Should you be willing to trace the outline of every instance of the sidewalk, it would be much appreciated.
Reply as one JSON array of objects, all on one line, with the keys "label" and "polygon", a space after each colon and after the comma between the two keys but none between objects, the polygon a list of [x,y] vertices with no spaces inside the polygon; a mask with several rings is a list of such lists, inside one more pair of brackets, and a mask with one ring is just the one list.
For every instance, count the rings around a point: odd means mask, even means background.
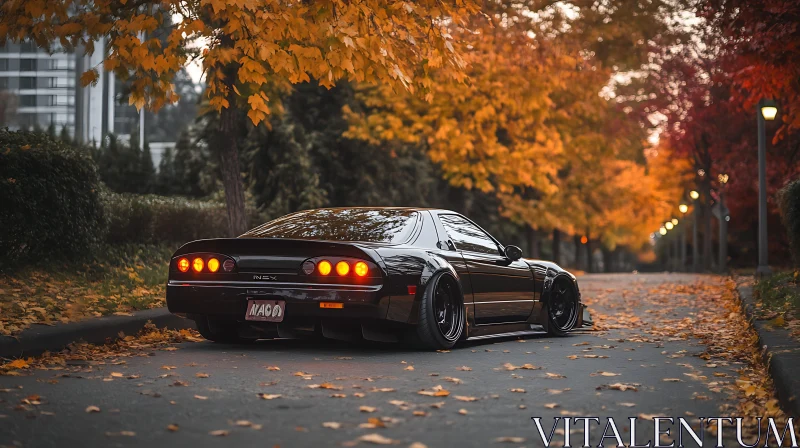
[{"label": "sidewalk", "polygon": [[85,319],[79,321],[51,326],[43,325],[35,325],[26,329],[14,337],[6,336],[0,336],[0,358],[14,358],[38,355],[46,351],[59,351],[74,342],[82,340],[89,343],[100,344],[117,339],[121,332],[125,335],[136,335],[148,321],[160,328],[179,329],[194,328],[194,322],[171,314],[166,308],[155,308],[147,310],[134,312],[129,316],[116,315]]},{"label": "sidewalk", "polygon": [[744,282],[737,279],[737,290],[739,294],[743,310],[753,325],[758,335],[764,358],[769,367],[769,372],[773,379],[777,395],[785,411],[793,417],[800,417],[800,377],[797,373],[800,369],[800,342],[791,336],[789,330],[771,324],[769,320],[759,319],[757,303],[753,295],[752,281]]}]

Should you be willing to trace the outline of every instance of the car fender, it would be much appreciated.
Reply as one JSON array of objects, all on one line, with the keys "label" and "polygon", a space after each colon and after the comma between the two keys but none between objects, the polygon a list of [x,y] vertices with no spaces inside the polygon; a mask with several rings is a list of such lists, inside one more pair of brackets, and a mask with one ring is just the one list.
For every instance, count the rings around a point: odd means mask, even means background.
[{"label": "car fender", "polygon": [[414,300],[414,302],[407,322],[411,324],[416,324],[419,317],[419,307],[423,296],[432,285],[431,280],[436,276],[440,274],[446,274],[451,276],[455,281],[456,287],[464,302],[467,301],[464,295],[461,278],[451,263],[442,257],[434,253],[428,252],[428,262],[423,270]]},{"label": "car fender", "polygon": [[[441,272],[445,272],[455,278],[459,293],[463,294],[461,279],[453,266],[441,256],[426,250],[422,250],[409,252],[407,248],[400,250],[387,248],[378,250],[387,270],[387,292],[390,296],[387,315],[387,319],[394,321],[415,324],[419,314],[419,303],[431,281],[433,277]],[[409,287],[414,287],[414,294],[409,294]]]},{"label": "car fender", "polygon": [[543,284],[543,289],[541,299],[546,304],[550,297],[551,292],[556,280],[565,279],[574,287],[580,303],[580,291],[577,282],[576,277],[567,271],[559,268],[558,270],[551,267],[548,267]]},{"label": "car fender", "polygon": [[454,267],[444,258],[435,253],[427,252],[428,258],[428,262],[426,263],[420,278],[420,287],[427,287],[428,282],[432,277],[440,272],[447,272],[455,279],[458,284],[459,292],[463,297],[463,292],[461,289],[461,279]]}]

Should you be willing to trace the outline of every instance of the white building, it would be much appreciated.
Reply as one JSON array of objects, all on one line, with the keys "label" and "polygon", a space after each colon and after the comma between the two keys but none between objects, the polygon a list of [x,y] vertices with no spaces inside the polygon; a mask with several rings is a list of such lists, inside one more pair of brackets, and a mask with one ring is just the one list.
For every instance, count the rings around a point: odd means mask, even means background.
[{"label": "white building", "polygon": [[[0,91],[5,91],[16,99],[16,111],[12,110],[6,123],[0,123],[0,127],[19,129],[47,128],[53,123],[58,133],[65,125],[70,136],[83,143],[100,143],[106,135],[113,133],[123,140],[129,139],[132,132],[139,132],[139,116],[134,107],[118,103],[116,93],[121,84],[112,73],[100,70],[100,78],[95,86],[80,87],[79,75],[92,67],[102,66],[102,53],[98,51],[89,56],[80,51],[76,53],[59,53],[49,54],[29,42],[20,44],[9,43],[4,47],[0,47]],[[103,48],[103,41],[95,43],[97,48]],[[8,101],[9,96],[0,96]]]},{"label": "white building", "polygon": [[10,44],[0,48],[0,90],[5,90],[15,96],[17,106],[10,123],[4,123],[0,125],[25,129],[37,126],[45,128],[53,121],[59,130],[64,124],[73,136],[75,129],[76,90],[75,58],[68,54],[58,54],[50,55],[40,51],[32,42],[22,44]]}]

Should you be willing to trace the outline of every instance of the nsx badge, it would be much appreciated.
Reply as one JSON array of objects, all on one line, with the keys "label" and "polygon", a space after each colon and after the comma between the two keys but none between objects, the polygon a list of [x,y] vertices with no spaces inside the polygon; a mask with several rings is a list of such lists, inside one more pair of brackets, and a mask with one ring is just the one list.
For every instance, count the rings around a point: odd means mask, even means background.
[{"label": "nsx badge", "polygon": [[272,281],[277,281],[277,276],[271,275],[254,275],[252,280]]},{"label": "nsx badge", "polygon": [[248,305],[245,320],[256,321],[281,322],[283,318],[285,303],[284,301],[276,300],[248,300]]}]

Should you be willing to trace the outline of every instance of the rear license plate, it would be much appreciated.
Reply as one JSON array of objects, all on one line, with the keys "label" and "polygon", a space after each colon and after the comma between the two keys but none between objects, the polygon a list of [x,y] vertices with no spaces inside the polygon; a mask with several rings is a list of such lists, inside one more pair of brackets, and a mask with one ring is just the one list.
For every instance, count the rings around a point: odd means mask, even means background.
[{"label": "rear license plate", "polygon": [[248,304],[245,319],[249,321],[282,322],[285,310],[285,301],[281,300],[260,300],[248,299]]}]

